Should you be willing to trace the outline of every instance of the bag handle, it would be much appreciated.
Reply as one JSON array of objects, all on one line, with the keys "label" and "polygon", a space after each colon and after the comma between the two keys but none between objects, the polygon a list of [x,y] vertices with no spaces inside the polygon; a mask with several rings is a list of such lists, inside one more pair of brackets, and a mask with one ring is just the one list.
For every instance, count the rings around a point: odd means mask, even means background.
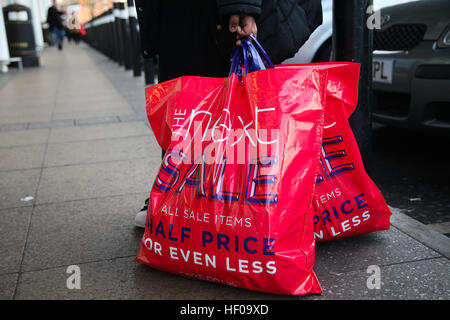
[{"label": "bag handle", "polygon": [[259,51],[260,58],[261,58],[266,68],[274,68],[274,66],[269,56],[262,46],[258,41],[254,34],[253,33],[249,36],[252,38],[253,42],[247,40],[252,46],[256,46],[257,51]]},{"label": "bag handle", "polygon": [[229,75],[230,77],[233,73],[237,75],[240,80],[241,80],[242,76],[242,65],[243,55],[242,48],[235,46],[233,49],[231,56],[231,65]]},{"label": "bag handle", "polygon": [[[238,76],[241,81],[243,75],[254,71],[263,70],[269,68],[274,68],[274,67],[268,55],[256,38],[252,33],[251,37],[254,43],[247,39],[241,39],[241,45],[239,48],[238,46],[234,47],[231,56],[231,66],[229,76],[234,73]],[[244,74],[242,71],[242,64],[244,64]]]}]

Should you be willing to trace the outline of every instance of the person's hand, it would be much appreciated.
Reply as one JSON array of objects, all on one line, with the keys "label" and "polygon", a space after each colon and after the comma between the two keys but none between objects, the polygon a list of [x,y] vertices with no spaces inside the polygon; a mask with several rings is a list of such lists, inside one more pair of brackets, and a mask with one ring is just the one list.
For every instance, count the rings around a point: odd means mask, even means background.
[{"label": "person's hand", "polygon": [[235,14],[230,17],[229,26],[229,31],[232,33],[236,33],[237,37],[236,45],[241,45],[240,39],[245,38],[249,38],[252,33],[257,37],[257,27],[256,22],[253,16],[248,15],[244,14]]}]

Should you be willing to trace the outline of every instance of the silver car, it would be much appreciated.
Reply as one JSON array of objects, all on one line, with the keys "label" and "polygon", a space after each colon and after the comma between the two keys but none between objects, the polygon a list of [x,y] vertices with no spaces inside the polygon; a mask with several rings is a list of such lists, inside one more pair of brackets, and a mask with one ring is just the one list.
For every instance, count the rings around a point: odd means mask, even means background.
[{"label": "silver car", "polygon": [[374,37],[374,48],[373,77],[374,98],[373,111],[374,120],[387,124],[420,130],[450,134],[450,0],[422,0],[381,8],[382,21],[386,22],[376,31]]},{"label": "silver car", "polygon": [[[373,116],[375,121],[416,130],[450,134],[450,0],[374,0],[374,8],[380,10],[381,29],[374,30],[373,93],[374,93]],[[331,53],[332,19],[332,0],[322,0],[324,21],[295,56],[284,63],[302,63],[327,61]]]}]

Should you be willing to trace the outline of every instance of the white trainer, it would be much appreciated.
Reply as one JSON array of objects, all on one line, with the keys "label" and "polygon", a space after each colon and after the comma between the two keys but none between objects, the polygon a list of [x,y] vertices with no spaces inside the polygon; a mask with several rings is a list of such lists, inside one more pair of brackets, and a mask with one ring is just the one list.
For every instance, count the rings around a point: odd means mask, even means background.
[{"label": "white trainer", "polygon": [[136,214],[135,219],[135,224],[136,226],[141,228],[145,228],[147,213],[149,203],[149,199],[148,198],[145,200],[145,204],[141,211]]},{"label": "white trainer", "polygon": [[135,224],[136,226],[141,228],[145,228],[146,219],[147,215],[147,210],[143,210],[143,211],[138,212],[135,217]]}]

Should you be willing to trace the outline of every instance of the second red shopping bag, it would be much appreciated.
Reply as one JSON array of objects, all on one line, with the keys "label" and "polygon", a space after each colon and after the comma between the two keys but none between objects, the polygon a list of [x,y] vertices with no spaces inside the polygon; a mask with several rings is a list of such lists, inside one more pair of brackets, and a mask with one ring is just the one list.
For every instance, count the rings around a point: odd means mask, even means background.
[{"label": "second red shopping bag", "polygon": [[328,70],[326,95],[325,118],[321,151],[319,171],[317,178],[313,201],[315,236],[317,241],[328,241],[366,233],[389,229],[391,213],[381,193],[366,172],[361,157],[360,152],[348,120],[357,106],[358,92],[359,64],[347,62],[333,62],[331,63],[295,65],[282,65],[276,67],[282,69],[323,69]]}]

